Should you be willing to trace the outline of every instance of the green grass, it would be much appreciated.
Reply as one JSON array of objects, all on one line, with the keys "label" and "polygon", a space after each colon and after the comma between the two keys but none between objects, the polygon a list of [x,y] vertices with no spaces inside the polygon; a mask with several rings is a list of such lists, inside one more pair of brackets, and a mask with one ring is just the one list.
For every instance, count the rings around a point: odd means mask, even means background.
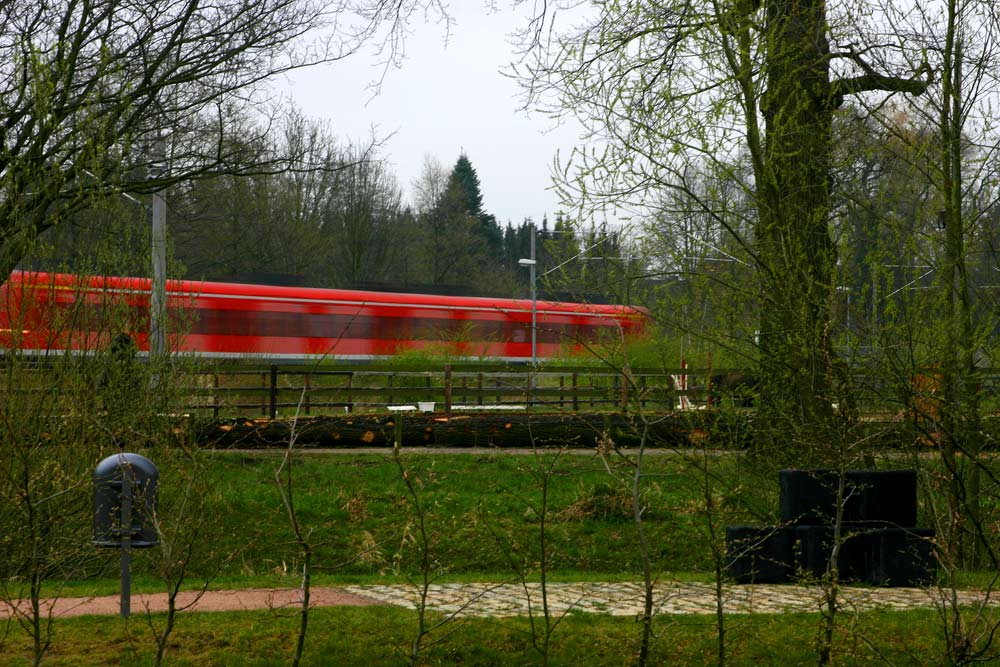
[{"label": "green grass", "polygon": [[[536,555],[540,516],[540,466],[553,459],[510,455],[409,456],[403,461],[425,507],[433,553],[443,573],[456,576],[511,572],[504,550],[511,549],[530,562]],[[415,512],[395,462],[387,455],[311,455],[298,457],[293,467],[297,511],[315,549],[314,567],[319,574],[341,577],[414,574],[420,567],[411,541],[403,539],[415,529]],[[219,454],[210,466],[211,483],[223,491],[190,516],[190,521],[207,521],[202,554],[194,563],[193,575],[206,575],[221,555],[234,555],[220,575],[250,577],[295,575],[301,563],[273,478],[280,461],[275,456]],[[551,568],[557,572],[584,572],[603,577],[640,571],[628,489],[611,479],[597,458],[564,455],[555,462],[549,484],[547,524]],[[694,472],[674,458],[656,457],[647,460],[648,473],[643,492],[646,524],[656,571],[711,572],[710,557]],[[766,522],[775,519],[777,484],[762,484],[716,490],[726,507],[725,520],[731,523]],[[158,549],[137,553],[134,568],[139,575],[151,573]],[[170,511],[171,479],[164,474],[161,513]],[[715,466],[734,466],[732,461],[718,461]]]},{"label": "green grass", "polygon": [[[170,665],[262,665],[289,664],[298,623],[294,615],[262,612],[181,614],[167,657]],[[311,616],[304,665],[403,665],[416,628],[416,614],[396,607],[315,609]],[[934,612],[879,612],[844,616],[835,643],[836,664],[941,665],[943,648]],[[156,650],[149,625],[161,626],[164,617],[136,615],[132,619],[85,617],[56,621],[53,645],[43,664],[56,666],[149,665]],[[433,644],[422,654],[421,665],[541,665],[541,656],[533,647],[528,619],[511,619],[472,619],[452,622],[428,638]],[[737,616],[729,617],[727,649],[732,665],[816,665],[815,639],[820,619],[812,614]],[[550,665],[623,665],[635,662],[640,627],[634,619],[599,615],[569,614],[552,635]],[[657,616],[649,664],[674,665],[716,665],[717,644],[713,618],[705,616]],[[0,666],[30,665],[30,646],[20,632],[13,632],[0,652]]]},{"label": "green grass", "polygon": [[[435,574],[453,581],[504,580],[515,570],[507,553],[530,574],[538,573],[542,469],[551,466],[546,521],[550,575],[570,580],[634,578],[641,568],[628,487],[612,478],[598,458],[586,456],[517,456],[503,453],[443,455],[407,454],[404,449],[403,463],[424,507]],[[282,459],[272,453],[207,453],[199,493],[179,512],[178,498],[187,487],[177,466],[190,466],[188,459],[167,460],[166,453],[148,452],[162,466],[160,518],[198,532],[188,574],[191,587],[209,577],[216,587],[297,586],[302,561],[273,477]],[[414,506],[390,453],[378,455],[297,455],[293,466],[295,506],[314,550],[315,575],[332,584],[406,580],[421,571],[413,536],[416,529]],[[678,455],[647,457],[642,496],[645,524],[654,574],[706,582],[714,575],[704,507],[704,474]],[[779,494],[776,473],[756,471],[736,456],[708,459],[718,530],[729,524],[776,524]],[[93,549],[90,559],[60,595],[110,594],[117,591],[117,552],[113,549]],[[163,548],[135,551],[133,570],[137,583],[158,587]],[[963,574],[962,583],[987,585],[988,574]],[[81,544],[87,543],[89,525],[76,526]],[[922,511],[919,525],[931,525]],[[47,594],[58,593],[54,583]]]},{"label": "green grass", "polygon": [[[550,470],[546,524],[551,581],[638,580],[640,568],[629,495],[597,458],[584,456],[515,456],[507,454],[409,455],[403,451],[404,466],[426,511],[434,573],[438,581],[507,581],[519,567],[538,579],[542,469]],[[204,472],[184,514],[172,515],[186,487],[182,471],[193,462],[164,450],[148,452],[161,463],[161,514],[198,532],[186,587],[196,587],[208,577],[212,588],[295,587],[300,584],[301,561],[273,477],[281,459],[272,454],[206,453]],[[312,454],[295,457],[293,490],[301,521],[314,547],[315,585],[411,582],[420,570],[414,507],[391,454],[358,456]],[[654,574],[661,579],[711,581],[712,569],[702,489],[706,476],[681,456],[649,457],[642,490]],[[296,631],[296,618],[256,612],[182,614],[170,654],[170,665],[287,664]],[[396,608],[360,609],[318,609],[311,620],[306,665],[401,665],[416,626],[414,613]],[[895,664],[941,664],[941,622],[933,611],[842,614],[837,649],[841,664],[876,664],[875,648]],[[150,665],[154,647],[148,623],[162,624],[164,617],[136,615],[129,623],[115,617],[56,620],[53,646],[45,662],[54,665]],[[527,618],[467,620],[450,626],[423,658],[423,664],[516,665],[542,664],[532,645]],[[727,646],[734,664],[816,664],[817,615],[733,615],[729,615]],[[617,665],[633,663],[640,629],[635,619],[570,614],[556,631],[550,664]],[[713,506],[718,507],[718,524],[775,522],[778,503],[777,475],[748,468],[739,456],[709,458]],[[705,616],[658,616],[651,664],[713,665],[716,650],[713,618]],[[100,567],[58,590],[54,581],[43,594],[67,596],[117,594],[117,551],[93,550]],[[156,575],[166,552],[157,548],[135,553],[133,592],[160,592],[164,585]],[[30,647],[21,628],[0,626],[0,665],[29,665]],[[961,582],[972,585],[989,583],[984,573],[965,573]]]},{"label": "green grass", "polygon": [[[581,456],[535,457],[504,454],[429,456],[404,454],[402,461],[425,509],[435,576],[447,581],[504,581],[521,568],[530,576],[538,575],[541,469],[551,465],[546,522],[550,576],[567,580],[634,580],[641,568],[628,488],[611,478],[598,458]],[[184,457],[169,459],[166,452],[147,452],[161,467],[160,520],[188,534],[197,531],[185,586],[197,587],[208,578],[214,587],[298,586],[302,563],[273,476],[282,459],[272,454],[208,453],[196,494],[178,511],[187,483],[182,470],[192,464]],[[294,497],[299,517],[314,549],[313,564],[317,583],[366,583],[410,580],[421,568],[413,538],[416,528],[414,507],[391,454],[377,455],[301,455],[293,462]],[[710,581],[713,569],[695,471],[676,457],[660,456],[647,459],[648,477],[643,481],[646,527],[655,573],[665,577]],[[713,473],[741,479],[740,485],[717,484],[715,500],[724,505],[724,523],[772,522],[777,508],[777,483],[753,482],[750,472],[734,475],[735,460],[719,460]],[[53,580],[42,593],[51,596],[81,596],[117,593],[118,551],[94,548],[69,583]],[[132,568],[136,591],[162,590],[163,547],[135,551]],[[89,524],[76,526],[74,542],[85,545],[90,536]]]},{"label": "green grass", "polygon": [[[546,522],[550,575],[562,579],[634,579],[641,568],[628,488],[610,477],[598,458],[584,456],[536,457],[502,454],[406,455],[402,459],[425,510],[435,574],[452,581],[506,580],[516,567],[538,573],[542,468],[551,465]],[[301,455],[293,462],[294,496],[299,518],[314,549],[313,567],[319,581],[332,584],[406,580],[421,571],[414,536],[416,529],[414,506],[390,453],[382,455]],[[302,561],[273,477],[281,459],[271,454],[211,453],[201,484],[211,490],[176,514],[178,494],[186,487],[166,465],[162,470],[160,511],[164,519],[199,532],[188,572],[191,587],[210,577],[213,587],[297,586]],[[702,488],[705,476],[679,456],[647,457],[643,489],[644,519],[654,573],[664,577],[708,581],[713,572]],[[736,456],[709,460],[718,529],[729,524],[771,524],[777,522],[778,476],[746,468]],[[110,594],[117,591],[117,551],[93,550],[98,566],[90,565],[90,577],[76,576],[62,595]],[[164,549],[136,551],[133,566],[137,584],[156,589]],[[983,576],[969,576],[968,582],[986,581]]]}]

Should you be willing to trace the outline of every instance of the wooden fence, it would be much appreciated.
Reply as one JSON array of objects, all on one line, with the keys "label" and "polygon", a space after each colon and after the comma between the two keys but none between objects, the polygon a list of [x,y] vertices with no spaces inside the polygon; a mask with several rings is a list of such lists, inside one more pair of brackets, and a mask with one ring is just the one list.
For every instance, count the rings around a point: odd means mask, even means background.
[{"label": "wooden fence", "polygon": [[308,415],[387,410],[418,410],[440,412],[526,410],[597,411],[620,410],[632,401],[652,410],[671,410],[682,396],[705,396],[705,388],[678,391],[672,374],[659,371],[606,372],[587,369],[548,370],[534,372],[529,368],[510,370],[467,370],[445,366],[439,370],[411,371],[356,369],[321,370],[270,366],[264,368],[220,370],[193,374],[193,385],[184,391],[192,398],[185,410],[214,417],[257,414],[273,417],[295,414]]},{"label": "wooden fence", "polygon": [[[756,389],[751,375],[745,371],[722,369],[634,369],[626,372],[585,368],[546,369],[533,372],[529,366],[511,369],[452,367],[419,371],[347,366],[333,371],[274,365],[256,368],[242,367],[189,374],[193,384],[184,390],[191,399],[185,410],[212,417],[317,415],[392,410],[424,410],[429,412],[522,410],[572,412],[603,412],[624,410],[631,405],[654,411],[713,407],[713,400],[722,400],[735,407],[750,407]],[[933,417],[943,396],[933,374],[916,373],[912,379],[906,404],[894,389],[871,378],[857,377],[860,404],[871,414],[894,414],[909,407]],[[1000,413],[1000,369],[983,369],[977,374],[985,408],[992,413]]]}]

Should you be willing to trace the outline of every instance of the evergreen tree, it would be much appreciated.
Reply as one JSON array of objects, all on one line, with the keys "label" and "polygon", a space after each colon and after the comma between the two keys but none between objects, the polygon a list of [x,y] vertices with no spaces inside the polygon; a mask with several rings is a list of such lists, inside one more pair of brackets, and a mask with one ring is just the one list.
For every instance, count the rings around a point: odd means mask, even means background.
[{"label": "evergreen tree", "polygon": [[462,152],[457,161],[450,177],[451,182],[459,184],[464,195],[465,209],[469,215],[478,216],[482,213],[482,197],[479,178],[468,157]]},{"label": "evergreen tree", "polygon": [[459,156],[449,178],[449,188],[456,187],[461,193],[465,211],[468,215],[476,220],[476,231],[485,243],[487,252],[492,254],[499,259],[503,249],[503,233],[494,216],[484,211],[482,205],[482,197],[479,178],[468,157],[464,153]]}]

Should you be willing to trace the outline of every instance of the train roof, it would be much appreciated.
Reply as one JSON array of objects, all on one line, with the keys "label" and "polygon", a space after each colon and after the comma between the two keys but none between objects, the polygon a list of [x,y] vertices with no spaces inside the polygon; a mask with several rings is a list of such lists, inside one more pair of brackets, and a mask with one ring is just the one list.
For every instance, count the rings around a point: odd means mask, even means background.
[{"label": "train roof", "polygon": [[[483,297],[452,296],[339,289],[279,286],[252,284],[181,280],[167,280],[167,292],[174,295],[255,298],[295,301],[340,302],[428,307],[459,308],[483,310],[531,310],[531,299],[514,299]],[[44,284],[69,287],[76,286],[83,280],[92,288],[141,292],[150,292],[152,280],[148,278],[99,276],[81,277],[71,274],[22,271],[14,271],[8,282]],[[536,309],[559,312],[581,312],[604,316],[631,317],[646,315],[646,309],[639,307],[537,300]]]}]

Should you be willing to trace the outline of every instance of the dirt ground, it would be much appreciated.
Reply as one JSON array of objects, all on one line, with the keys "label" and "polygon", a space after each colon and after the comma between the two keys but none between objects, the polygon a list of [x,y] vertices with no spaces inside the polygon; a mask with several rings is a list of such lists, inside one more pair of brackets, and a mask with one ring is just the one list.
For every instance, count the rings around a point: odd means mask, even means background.
[{"label": "dirt ground", "polygon": [[[300,589],[247,589],[229,591],[183,592],[178,595],[177,608],[186,611],[232,611],[292,608],[301,604]],[[120,595],[80,598],[62,598],[42,601],[44,608],[56,618],[89,615],[115,615],[120,613]],[[379,601],[333,588],[316,587],[311,590],[310,607],[341,606],[367,606],[381,604]],[[132,595],[131,614],[167,611],[168,598],[166,593]],[[0,618],[10,617],[13,607],[8,603],[0,600]],[[17,602],[18,609],[26,611],[30,608],[26,600]]]}]

